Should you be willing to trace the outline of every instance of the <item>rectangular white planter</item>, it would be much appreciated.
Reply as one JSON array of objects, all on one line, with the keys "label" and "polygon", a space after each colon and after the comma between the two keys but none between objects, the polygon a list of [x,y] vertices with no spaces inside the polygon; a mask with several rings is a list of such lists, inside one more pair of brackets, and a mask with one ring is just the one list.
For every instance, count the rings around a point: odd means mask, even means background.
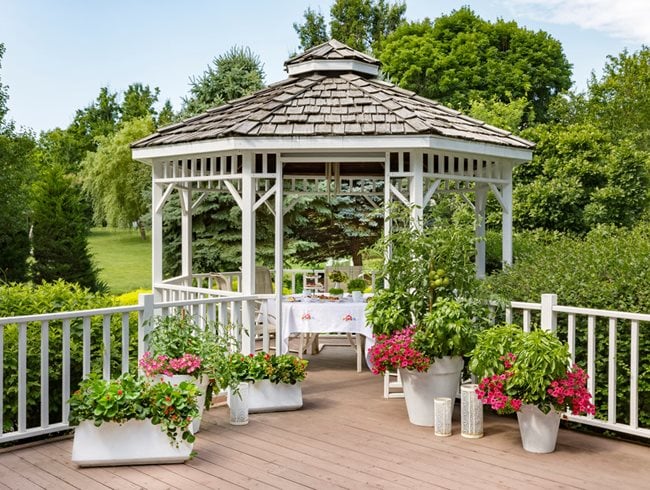
[{"label": "rectangular white planter", "polygon": [[253,413],[295,410],[301,408],[303,404],[302,397],[301,382],[292,385],[284,383],[273,384],[268,380],[260,380],[255,382],[249,382],[248,400],[249,408],[249,413]]},{"label": "rectangular white planter", "polygon": [[130,420],[122,424],[111,422],[105,422],[97,428],[92,421],[83,421],[75,430],[72,453],[72,461],[80,466],[105,466],[151,464],[181,463],[189,459],[193,445],[181,440],[177,448],[172,444],[166,433],[162,431],[160,425],[154,425],[148,420]]}]

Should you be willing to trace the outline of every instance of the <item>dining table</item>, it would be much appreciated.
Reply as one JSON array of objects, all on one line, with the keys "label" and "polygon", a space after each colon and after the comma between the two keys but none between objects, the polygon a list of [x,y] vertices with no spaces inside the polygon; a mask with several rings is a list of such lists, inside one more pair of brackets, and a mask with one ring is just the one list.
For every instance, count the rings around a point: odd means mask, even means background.
[{"label": "dining table", "polygon": [[[362,370],[362,358],[366,358],[366,364],[369,365],[367,357],[368,350],[374,343],[372,327],[367,324],[365,316],[366,298],[361,301],[354,301],[350,295],[340,298],[322,294],[312,295],[293,295],[284,297],[282,303],[282,332],[281,339],[283,352],[288,352],[289,339],[292,335],[301,334],[300,354],[311,344],[318,339],[318,335],[329,333],[346,334],[357,352],[357,372]],[[275,311],[274,301],[269,300],[269,311]]]}]

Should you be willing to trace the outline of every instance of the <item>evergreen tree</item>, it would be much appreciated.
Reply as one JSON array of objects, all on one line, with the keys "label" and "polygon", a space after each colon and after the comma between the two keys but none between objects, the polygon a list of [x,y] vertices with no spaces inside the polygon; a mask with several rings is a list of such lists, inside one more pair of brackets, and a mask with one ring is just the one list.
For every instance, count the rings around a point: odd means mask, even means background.
[{"label": "evergreen tree", "polygon": [[43,170],[41,177],[33,186],[32,229],[32,243],[34,262],[32,269],[32,279],[36,282],[45,281],[49,282],[61,279],[95,290],[100,289],[97,270],[92,262],[87,240],[89,231],[80,189],[69,176],[65,175],[61,166],[54,165]]}]

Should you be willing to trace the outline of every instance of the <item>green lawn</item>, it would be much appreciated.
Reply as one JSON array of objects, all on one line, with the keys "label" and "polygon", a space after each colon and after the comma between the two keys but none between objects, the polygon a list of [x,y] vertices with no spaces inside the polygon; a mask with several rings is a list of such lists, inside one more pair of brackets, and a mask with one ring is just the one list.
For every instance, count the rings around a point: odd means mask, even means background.
[{"label": "green lawn", "polygon": [[138,230],[127,230],[111,228],[93,228],[89,237],[89,248],[94,257],[94,261],[100,270],[100,279],[109,285],[111,293],[119,294],[139,288],[151,289],[151,243],[149,234],[146,241],[141,241]]}]

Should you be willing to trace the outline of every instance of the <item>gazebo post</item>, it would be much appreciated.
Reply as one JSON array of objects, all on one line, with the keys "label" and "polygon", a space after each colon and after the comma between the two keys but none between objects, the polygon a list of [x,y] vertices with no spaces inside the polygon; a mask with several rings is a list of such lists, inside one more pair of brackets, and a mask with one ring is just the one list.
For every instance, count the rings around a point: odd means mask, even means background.
[{"label": "gazebo post", "polygon": [[275,261],[274,265],[275,275],[275,294],[276,298],[275,305],[275,319],[276,331],[275,336],[276,354],[284,354],[281,339],[283,339],[282,324],[283,326],[282,311],[283,287],[283,245],[284,201],[283,176],[283,164],[278,153],[276,157],[276,166],[275,185],[276,183],[274,212],[275,216]]},{"label": "gazebo post", "polygon": [[504,266],[511,265],[513,260],[512,235],[512,231],[513,227],[512,222],[512,210],[513,206],[512,197],[512,167],[508,165],[504,169],[504,177],[508,183],[503,184],[501,195],[503,203],[502,204],[502,262]]},{"label": "gazebo post", "polygon": [[475,187],[475,203],[474,203],[476,222],[475,227],[475,234],[477,239],[476,246],[476,256],[475,260],[476,268],[476,276],[479,278],[484,278],[486,274],[486,245],[485,241],[486,227],[486,204],[487,200],[488,186],[484,184],[477,184]]},{"label": "gazebo post", "polygon": [[162,165],[155,161],[152,164],[153,183],[152,188],[152,226],[151,230],[152,238],[152,288],[155,301],[159,303],[162,299],[161,291],[155,286],[163,281],[163,209],[162,202],[164,191],[164,185],[156,181],[162,177]]},{"label": "gazebo post", "polygon": [[192,286],[192,200],[192,192],[190,188],[179,188],[179,195],[181,203],[181,272],[183,279],[183,283],[187,286]]},{"label": "gazebo post", "polygon": [[[424,226],[423,220],[424,202],[423,179],[424,181],[423,170],[423,152],[419,151],[412,151],[410,161],[410,169],[411,175],[409,185],[409,198],[411,206],[411,220],[413,225],[420,228]],[[404,152],[400,152],[400,163],[402,159]]]},{"label": "gazebo post", "polygon": [[[256,252],[255,205],[256,196],[255,191],[255,179],[253,171],[253,156],[251,152],[245,152],[242,157],[242,203],[241,207],[242,217],[242,259],[241,274],[242,280],[240,289],[244,296],[250,296],[255,294],[255,270]],[[244,328],[242,334],[242,352],[247,355],[255,350],[254,342],[255,336],[255,322],[254,301],[245,300],[242,304],[242,319]],[[233,161],[238,157],[233,156]]]}]

